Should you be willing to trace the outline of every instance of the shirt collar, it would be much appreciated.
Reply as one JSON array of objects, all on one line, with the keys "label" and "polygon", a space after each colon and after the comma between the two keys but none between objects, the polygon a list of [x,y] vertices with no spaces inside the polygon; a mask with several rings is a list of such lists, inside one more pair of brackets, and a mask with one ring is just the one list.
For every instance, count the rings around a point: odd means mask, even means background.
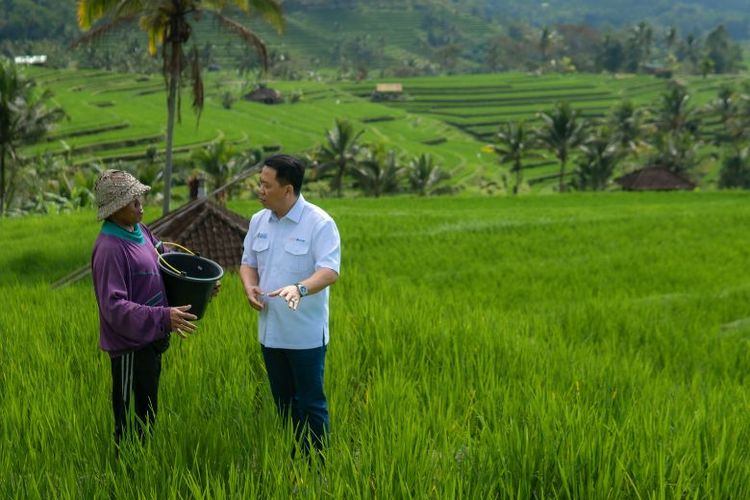
[{"label": "shirt collar", "polygon": [[301,219],[304,208],[306,202],[301,192],[294,204],[290,209],[285,216],[280,219],[278,219],[274,213],[270,210],[269,220],[274,221],[278,221],[285,218],[295,223],[299,223]]}]

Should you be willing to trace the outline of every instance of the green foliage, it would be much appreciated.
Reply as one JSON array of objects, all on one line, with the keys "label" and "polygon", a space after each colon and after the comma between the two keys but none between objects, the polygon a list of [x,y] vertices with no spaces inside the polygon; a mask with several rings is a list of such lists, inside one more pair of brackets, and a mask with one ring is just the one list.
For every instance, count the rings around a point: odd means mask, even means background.
[{"label": "green foliage", "polygon": [[579,113],[573,109],[567,101],[557,103],[555,107],[551,113],[540,113],[543,125],[535,131],[536,139],[544,146],[553,152],[560,163],[559,186],[559,192],[565,191],[565,170],[571,150],[580,145],[584,139],[586,122],[579,117]]},{"label": "green foliage", "polygon": [[746,148],[735,150],[725,156],[720,173],[719,183],[719,187],[724,188],[733,188],[750,189],[750,148]]},{"label": "green foliage", "polygon": [[[52,96],[51,91],[45,90],[39,94],[35,91],[36,84],[34,80],[27,78],[18,71],[14,63],[0,58],[0,217],[2,217],[13,201],[19,157],[19,147],[40,139],[59,121],[66,115],[60,107],[46,107]],[[6,173],[9,181],[6,186]]]}]

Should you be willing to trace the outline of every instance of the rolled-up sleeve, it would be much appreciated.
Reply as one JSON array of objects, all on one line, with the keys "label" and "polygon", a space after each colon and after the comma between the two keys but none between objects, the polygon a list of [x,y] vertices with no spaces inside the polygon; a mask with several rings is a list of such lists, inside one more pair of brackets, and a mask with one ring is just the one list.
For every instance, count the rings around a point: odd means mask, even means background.
[{"label": "rolled-up sleeve", "polygon": [[341,257],[340,236],[335,222],[331,219],[327,219],[320,222],[316,228],[312,240],[312,251],[316,270],[323,268],[328,268],[340,275],[340,261]]}]

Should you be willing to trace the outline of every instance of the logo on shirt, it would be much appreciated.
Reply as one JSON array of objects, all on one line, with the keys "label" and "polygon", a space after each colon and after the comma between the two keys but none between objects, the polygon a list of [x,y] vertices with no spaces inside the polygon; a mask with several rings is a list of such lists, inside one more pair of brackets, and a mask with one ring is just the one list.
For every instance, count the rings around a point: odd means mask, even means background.
[{"label": "logo on shirt", "polygon": [[257,238],[260,239],[267,239],[268,235],[267,233],[263,233],[259,232],[258,234],[257,232]]},{"label": "logo on shirt", "polygon": [[304,238],[294,237],[290,237],[289,239],[294,241],[304,243],[306,240]]}]

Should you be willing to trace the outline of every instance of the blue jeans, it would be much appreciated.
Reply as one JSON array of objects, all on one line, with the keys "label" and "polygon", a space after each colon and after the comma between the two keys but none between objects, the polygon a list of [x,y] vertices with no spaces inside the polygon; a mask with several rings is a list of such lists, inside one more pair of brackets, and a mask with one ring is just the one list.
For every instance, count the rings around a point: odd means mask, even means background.
[{"label": "blue jeans", "polygon": [[270,348],[261,345],[265,364],[269,379],[272,395],[282,418],[291,418],[297,440],[307,452],[310,441],[318,451],[323,447],[325,435],[330,431],[328,405],[323,387],[326,346],[301,350]]}]

